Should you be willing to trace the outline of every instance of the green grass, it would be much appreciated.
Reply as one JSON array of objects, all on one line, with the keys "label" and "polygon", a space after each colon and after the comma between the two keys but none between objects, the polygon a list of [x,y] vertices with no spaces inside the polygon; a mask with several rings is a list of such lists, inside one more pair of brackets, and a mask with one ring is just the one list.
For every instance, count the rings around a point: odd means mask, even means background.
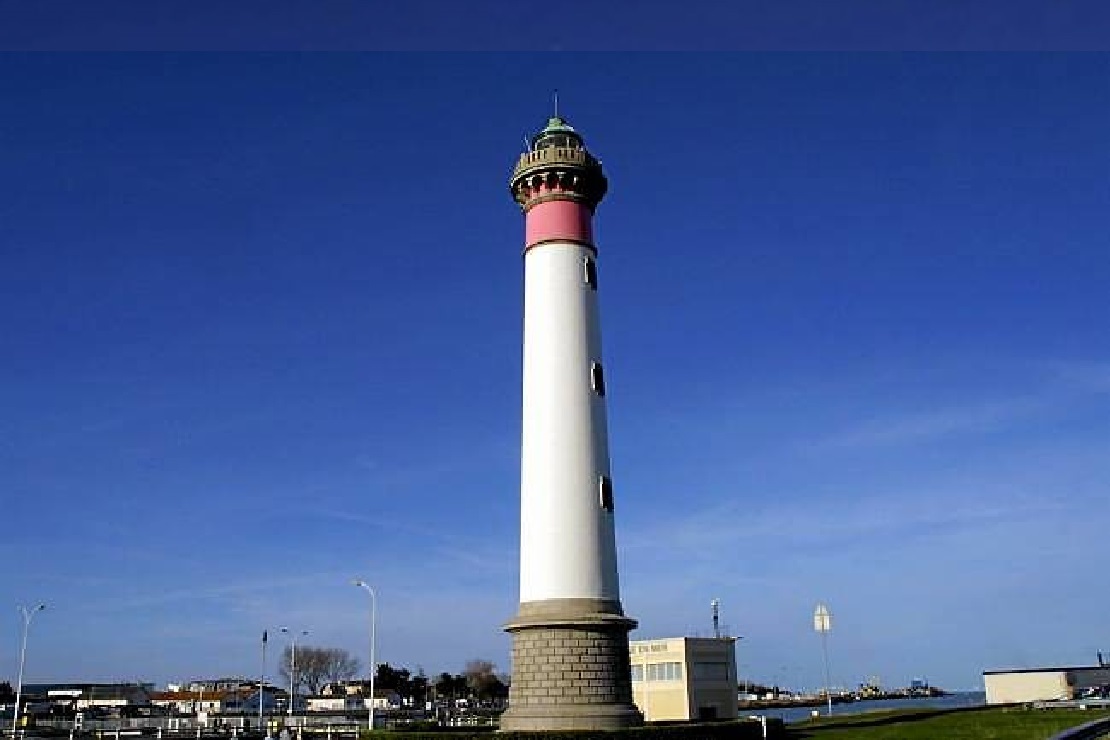
[{"label": "green grass", "polygon": [[879,712],[822,719],[789,725],[787,736],[792,740],[811,738],[815,740],[1044,740],[1065,729],[1110,715],[1108,711],[1056,710],[1035,710],[1016,707],[1007,707],[937,713],[933,710]]}]

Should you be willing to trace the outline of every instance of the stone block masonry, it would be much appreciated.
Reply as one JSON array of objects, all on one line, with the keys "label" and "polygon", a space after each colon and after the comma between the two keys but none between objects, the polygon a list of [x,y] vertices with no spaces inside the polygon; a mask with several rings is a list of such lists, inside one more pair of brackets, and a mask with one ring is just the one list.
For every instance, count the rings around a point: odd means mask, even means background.
[{"label": "stone block masonry", "polygon": [[605,600],[581,599],[557,599],[521,605],[521,613],[506,628],[512,635],[512,677],[508,709],[501,717],[501,730],[525,731],[538,730],[615,730],[642,724],[642,717],[632,699],[628,633],[637,623],[622,614],[618,603]]},{"label": "stone block masonry", "polygon": [[516,707],[544,705],[632,703],[627,636],[621,631],[566,628],[538,628],[517,633],[513,642],[512,661],[520,669],[510,688],[510,705]]}]

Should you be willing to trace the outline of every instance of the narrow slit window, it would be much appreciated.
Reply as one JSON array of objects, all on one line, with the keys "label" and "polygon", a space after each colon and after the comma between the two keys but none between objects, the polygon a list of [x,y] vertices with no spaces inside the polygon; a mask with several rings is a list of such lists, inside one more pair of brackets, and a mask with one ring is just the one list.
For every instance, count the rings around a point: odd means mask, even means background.
[{"label": "narrow slit window", "polygon": [[599,482],[600,502],[601,506],[605,511],[612,512],[614,508],[612,482],[608,476],[601,476]]},{"label": "narrow slit window", "polygon": [[592,388],[597,395],[601,397],[605,397],[605,385],[602,365],[597,362],[592,362],[590,374],[591,384]]},{"label": "narrow slit window", "polygon": [[584,280],[587,286],[592,290],[597,290],[597,273],[595,261],[590,257],[585,257],[583,261]]}]

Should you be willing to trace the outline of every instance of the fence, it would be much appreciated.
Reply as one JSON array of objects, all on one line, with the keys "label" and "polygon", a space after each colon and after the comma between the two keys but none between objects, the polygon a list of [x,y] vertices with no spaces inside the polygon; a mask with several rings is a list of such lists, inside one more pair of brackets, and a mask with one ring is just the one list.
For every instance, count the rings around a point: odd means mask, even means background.
[{"label": "fence", "polygon": [[[89,719],[78,722],[72,719],[46,718],[37,719],[32,725],[19,730],[18,738],[33,738],[46,735],[92,738],[99,740],[127,740],[131,738],[185,738],[218,737],[233,740],[244,737],[278,736],[280,729],[287,728],[291,740],[304,740],[307,736],[317,740],[340,740],[344,738],[356,738],[361,730],[366,728],[366,720],[359,721],[354,718],[330,716],[280,715],[267,716],[263,731],[256,716],[239,716],[217,715],[202,719],[194,717],[148,717],[105,719]],[[11,735],[10,722],[6,725],[2,735]]]}]

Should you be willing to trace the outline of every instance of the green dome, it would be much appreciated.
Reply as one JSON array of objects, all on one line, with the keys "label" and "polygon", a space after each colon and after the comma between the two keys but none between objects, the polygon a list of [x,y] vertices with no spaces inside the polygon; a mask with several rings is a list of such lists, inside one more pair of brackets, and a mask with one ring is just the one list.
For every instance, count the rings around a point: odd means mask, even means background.
[{"label": "green dome", "polygon": [[543,133],[556,132],[570,132],[574,133],[575,129],[566,122],[566,120],[559,116],[552,116],[543,130]]},{"label": "green dome", "polygon": [[582,138],[566,120],[557,115],[551,117],[544,128],[531,138],[531,146],[533,150],[550,147],[562,147],[585,148]]}]

